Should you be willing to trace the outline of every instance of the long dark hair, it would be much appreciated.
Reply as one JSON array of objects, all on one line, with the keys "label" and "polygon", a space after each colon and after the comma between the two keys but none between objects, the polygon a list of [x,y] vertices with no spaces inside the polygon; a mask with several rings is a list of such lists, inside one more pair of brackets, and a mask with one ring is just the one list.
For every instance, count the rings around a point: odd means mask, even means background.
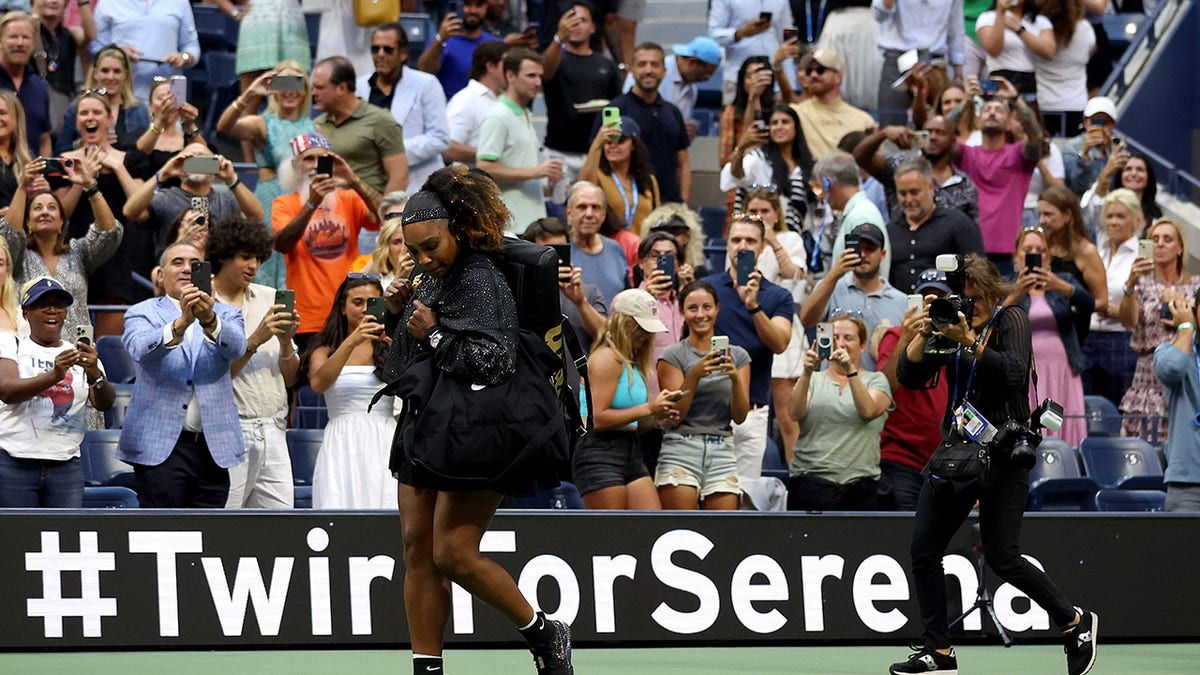
[{"label": "long dark hair", "polygon": [[[641,137],[631,137],[632,147],[629,170],[638,187],[639,193],[651,195],[652,199],[652,208],[656,208],[659,204],[654,200],[653,179],[653,171],[648,149]],[[601,152],[599,159],[599,169],[609,176],[613,175],[612,167],[605,154]],[[626,227],[631,227],[632,223],[625,223]]]},{"label": "long dark hair", "polygon": [[[770,109],[770,116],[777,114],[785,114],[792,120],[796,133],[791,145],[791,154],[793,159],[801,169],[806,180],[811,176],[814,161],[808,147],[798,115],[792,107],[786,104],[779,104]],[[775,184],[781,188],[790,184],[790,173],[779,147],[769,140],[763,146],[763,151],[772,168],[772,177]]]},{"label": "long dark hair", "polygon": [[[754,64],[763,64],[774,78],[774,73],[770,57],[762,55],[748,57],[739,69],[737,77],[735,97],[732,104],[736,116],[743,114],[749,101],[749,94],[744,85],[744,78],[749,67]],[[768,87],[761,96],[760,100],[761,108],[765,110],[775,107],[775,95],[773,87]]]},{"label": "long dark hair", "polygon": [[[1146,168],[1147,176],[1147,183],[1141,195],[1141,204],[1145,221],[1149,224],[1162,217],[1162,212],[1156,203],[1157,185],[1154,163],[1144,153],[1130,153],[1129,160],[1136,159],[1141,160]],[[1124,166],[1121,171],[1115,172],[1110,183],[1110,191],[1119,188],[1126,187],[1121,183]]]},{"label": "long dark hair", "polygon": [[[53,191],[46,191],[27,195],[23,222],[26,233],[31,233],[30,218],[31,208],[35,200],[43,195],[49,195],[57,205],[61,222],[60,229],[53,251],[57,255],[61,255],[71,251],[67,240],[68,236],[68,217],[61,201]],[[29,236],[27,242],[27,250],[38,252],[37,241],[33,236]]]},{"label": "long dark hair", "polygon": [[[333,352],[349,335],[348,322],[343,313],[350,289],[370,285],[377,289],[382,296],[383,290],[378,278],[348,277],[339,286],[336,292],[332,307],[320,331],[313,336],[302,358],[301,364],[307,375],[310,357],[317,348],[324,347]],[[374,343],[373,359],[375,368],[374,373],[378,378],[383,379],[384,362],[387,349],[382,339]]]}]

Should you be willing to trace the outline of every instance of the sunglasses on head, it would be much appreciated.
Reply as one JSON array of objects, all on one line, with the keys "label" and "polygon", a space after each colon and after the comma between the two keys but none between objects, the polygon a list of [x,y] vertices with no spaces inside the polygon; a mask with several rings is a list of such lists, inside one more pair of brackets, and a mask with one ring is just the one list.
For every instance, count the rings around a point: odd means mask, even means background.
[{"label": "sunglasses on head", "polygon": [[373,273],[351,272],[346,275],[347,280],[358,280],[377,281],[381,280],[381,275],[378,273]]},{"label": "sunglasses on head", "polygon": [[382,50],[385,54],[392,55],[396,52],[396,48],[394,46],[386,45],[370,45],[370,52],[373,54],[377,54]]}]

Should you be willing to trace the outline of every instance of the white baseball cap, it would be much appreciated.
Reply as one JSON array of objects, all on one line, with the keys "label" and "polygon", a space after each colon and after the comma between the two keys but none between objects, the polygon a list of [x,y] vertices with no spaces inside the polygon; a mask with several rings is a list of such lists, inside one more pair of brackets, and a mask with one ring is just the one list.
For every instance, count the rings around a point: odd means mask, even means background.
[{"label": "white baseball cap", "polygon": [[667,332],[668,328],[658,316],[658,302],[650,293],[641,289],[627,289],[617,294],[612,301],[611,310],[625,314],[635,319],[639,326],[648,332],[653,333]]}]

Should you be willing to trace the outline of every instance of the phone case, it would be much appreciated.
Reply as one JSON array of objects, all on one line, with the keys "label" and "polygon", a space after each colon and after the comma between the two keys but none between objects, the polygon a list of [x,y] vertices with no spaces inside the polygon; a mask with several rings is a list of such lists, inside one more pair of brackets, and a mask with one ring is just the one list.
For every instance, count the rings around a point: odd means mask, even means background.
[{"label": "phone case", "polygon": [[750,276],[754,269],[755,261],[753,252],[749,251],[739,251],[737,258],[737,268],[738,285],[743,286],[749,283]]},{"label": "phone case", "polygon": [[833,337],[832,326],[827,323],[819,323],[816,332],[816,344],[818,357],[826,359],[831,356],[833,349]]}]

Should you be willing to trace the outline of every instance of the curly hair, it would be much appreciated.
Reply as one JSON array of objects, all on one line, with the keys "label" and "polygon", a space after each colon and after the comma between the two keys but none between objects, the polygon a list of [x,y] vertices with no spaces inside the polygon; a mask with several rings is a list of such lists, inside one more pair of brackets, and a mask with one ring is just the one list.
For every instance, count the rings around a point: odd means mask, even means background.
[{"label": "curly hair", "polygon": [[[307,379],[310,358],[317,348],[326,347],[331,353],[347,338],[350,332],[347,320],[343,313],[350,290],[362,286],[372,286],[382,295],[383,291],[380,281],[374,278],[345,278],[336,291],[331,309],[322,327],[311,339],[301,359],[301,366]],[[385,341],[379,340],[374,343],[373,359],[375,376],[382,380],[387,349]]]},{"label": "curly hair", "polygon": [[696,269],[705,264],[703,249],[705,238],[699,215],[685,204],[675,202],[661,205],[649,213],[643,221],[642,226],[642,232],[651,232],[657,226],[667,223],[677,224],[688,228],[691,234],[688,242],[684,247],[686,261]]},{"label": "curly hair", "polygon": [[211,261],[214,274],[219,273],[224,263],[234,258],[237,254],[242,253],[254,256],[261,262],[266,260],[272,252],[272,238],[267,232],[262,222],[242,215],[233,215],[214,224],[209,231],[206,247],[207,259]]},{"label": "curly hair", "polygon": [[[630,137],[632,146],[629,163],[629,172],[638,187],[638,191],[644,195],[650,195],[652,199],[656,196],[653,189],[654,181],[653,169],[648,148],[643,140],[639,137]],[[613,176],[613,168],[606,155],[601,153],[599,159],[599,168],[601,172],[609,176]],[[631,227],[633,223],[625,223],[625,227]],[[654,202],[651,207],[657,207],[658,203]]]},{"label": "curly hair", "polygon": [[441,201],[449,213],[449,233],[474,251],[497,251],[503,249],[503,238],[505,229],[512,218],[511,212],[501,199],[499,190],[494,180],[484,172],[470,170],[462,164],[454,164],[432,173],[421,188],[426,191],[434,193]]}]

